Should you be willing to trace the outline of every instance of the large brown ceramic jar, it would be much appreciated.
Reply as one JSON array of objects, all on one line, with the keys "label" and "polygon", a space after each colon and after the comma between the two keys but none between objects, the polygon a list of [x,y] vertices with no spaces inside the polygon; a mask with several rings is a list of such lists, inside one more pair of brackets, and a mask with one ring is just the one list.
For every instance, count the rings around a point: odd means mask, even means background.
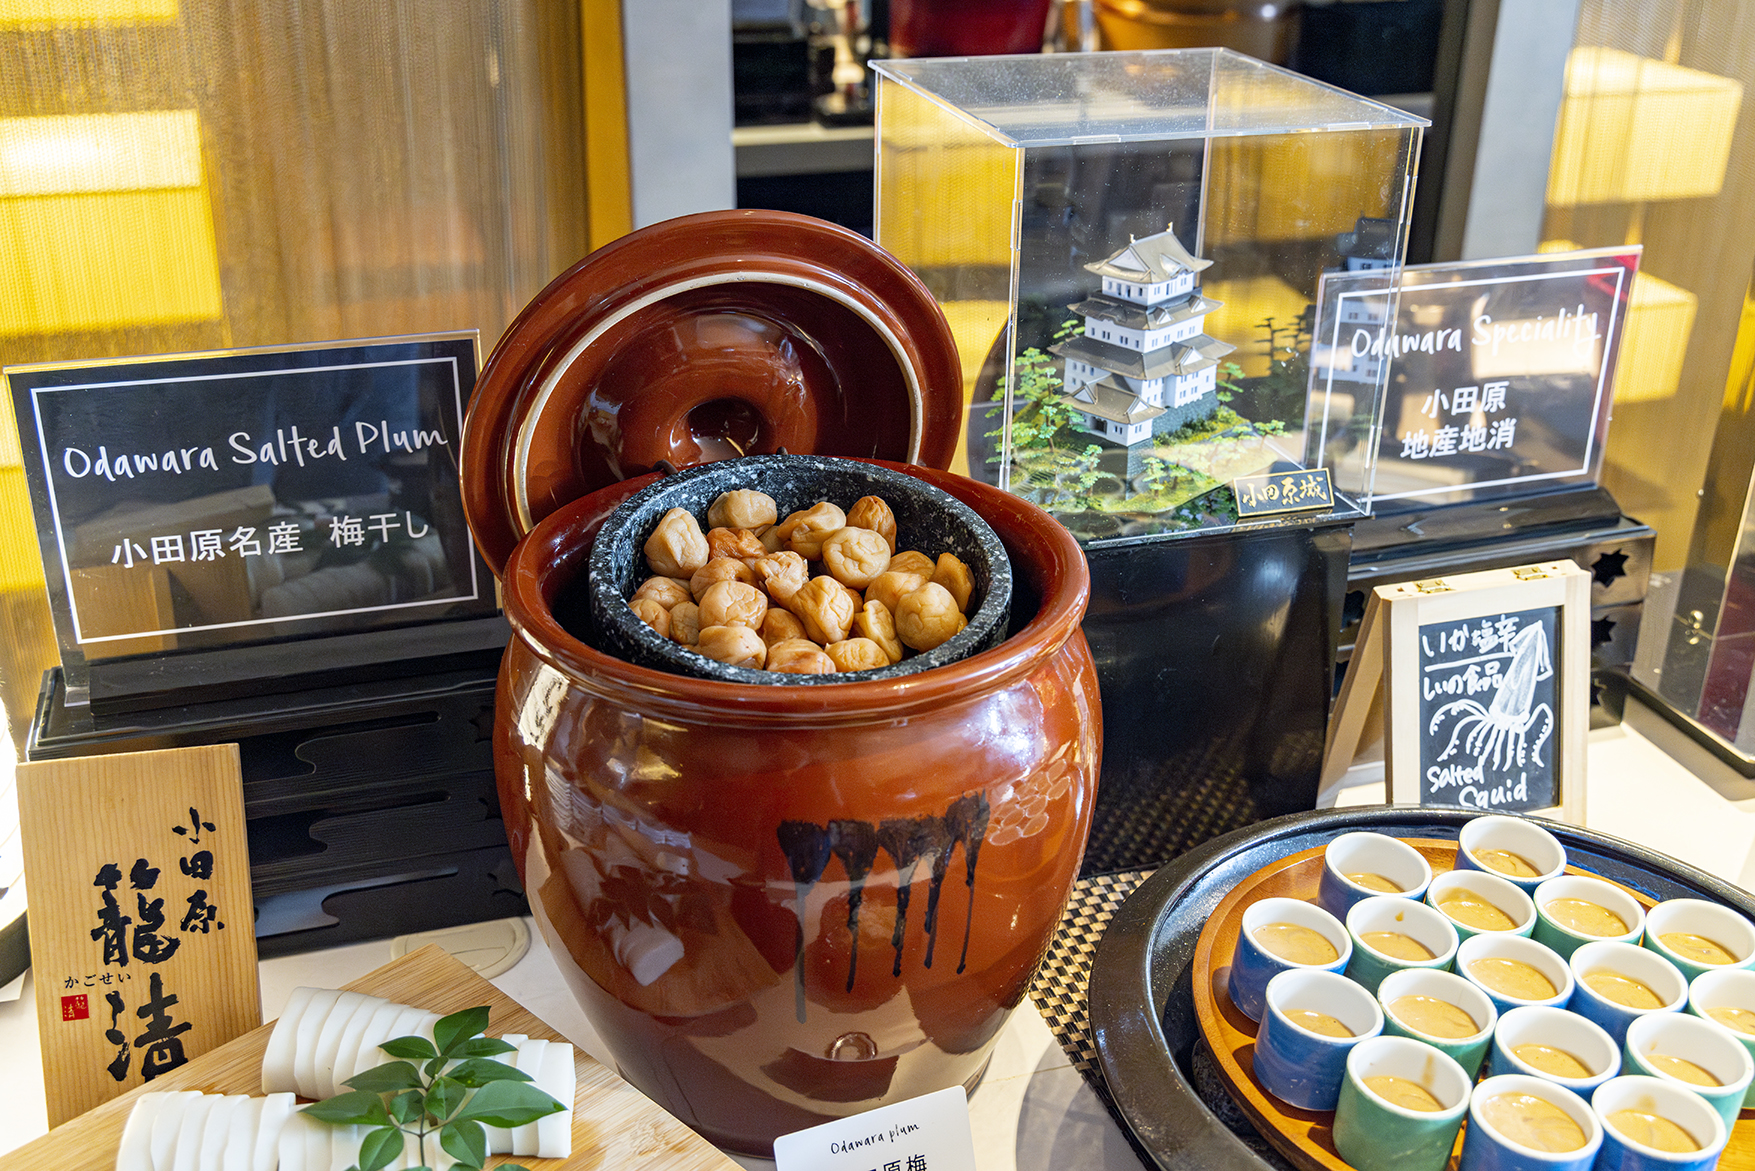
[{"label": "large brown ceramic jar", "polygon": [[1051,938],[1080,864],[1098,776],[1101,728],[1094,666],[1079,627],[1089,586],[1078,544],[1045,513],[1003,492],[947,473],[910,469],[980,511],[1008,547],[1022,601],[1014,634],[996,649],[913,677],[824,687],[760,687],[660,673],[606,657],[564,629],[592,536],[609,510],[650,478],[607,488],[548,517],[514,551],[504,576],[506,609],[516,632],[503,663],[496,726],[496,756],[503,813],[536,918],[559,965],[626,1078],[716,1144],[765,1155],[776,1135],[980,1077],[1002,1025],[1021,1001]]},{"label": "large brown ceramic jar", "polygon": [[[555,959],[625,1078],[716,1143],[765,1156],[777,1135],[935,1090],[975,1083],[1048,946],[1081,863],[1099,769],[1101,725],[1095,669],[1080,627],[1090,582],[1078,543],[1046,513],[998,489],[910,463],[948,464],[961,426],[963,384],[955,344],[930,291],[894,258],[844,228],[785,213],[738,211],[689,216],[625,236],[560,276],[519,315],[483,369],[464,429],[462,477],[472,533],[501,580],[514,635],[503,660],[494,737],[501,810],[535,916]],[[616,505],[650,483],[660,461],[683,465],[782,449],[819,456],[858,456],[927,481],[973,507],[1004,543],[1012,570],[1011,636],[982,653],[906,675],[861,681],[766,685],[667,673],[612,657],[587,643],[586,564],[596,534]]]}]

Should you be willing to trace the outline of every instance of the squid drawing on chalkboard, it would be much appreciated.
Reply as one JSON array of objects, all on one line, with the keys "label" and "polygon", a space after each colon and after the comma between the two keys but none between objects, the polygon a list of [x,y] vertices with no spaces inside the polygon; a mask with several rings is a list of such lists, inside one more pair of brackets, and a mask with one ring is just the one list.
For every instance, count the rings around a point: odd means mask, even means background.
[{"label": "squid drawing on chalkboard", "polygon": [[[1511,659],[1488,708],[1467,697],[1446,704],[1433,714],[1427,734],[1437,733],[1445,720],[1458,712],[1447,745],[1437,759],[1441,762],[1457,752],[1460,737],[1462,750],[1484,767],[1490,754],[1496,771],[1524,764],[1527,755],[1540,767],[1540,750],[1554,729],[1553,709],[1546,702],[1532,706],[1536,684],[1554,674],[1543,623],[1539,621],[1525,627],[1509,640]],[[1544,723],[1532,746],[1526,744],[1528,733],[1540,718]]]}]

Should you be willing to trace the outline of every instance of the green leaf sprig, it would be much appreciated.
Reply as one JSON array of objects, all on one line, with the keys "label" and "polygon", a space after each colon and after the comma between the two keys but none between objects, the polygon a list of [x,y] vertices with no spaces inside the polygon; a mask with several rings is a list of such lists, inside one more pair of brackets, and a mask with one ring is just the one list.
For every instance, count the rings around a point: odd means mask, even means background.
[{"label": "green leaf sprig", "polygon": [[[530,1076],[493,1058],[517,1049],[511,1043],[481,1035],[488,1024],[489,1008],[481,1006],[443,1017],[435,1024],[433,1042],[419,1036],[398,1037],[380,1046],[394,1061],[374,1067],[344,1082],[352,1091],[305,1107],[304,1113],[330,1124],[370,1126],[353,1171],[383,1171],[404,1151],[404,1135],[413,1135],[425,1171],[429,1138],[461,1166],[480,1171],[488,1154],[484,1126],[519,1127],[567,1107],[530,1083]],[[503,1164],[507,1170],[529,1171],[518,1164]]]}]

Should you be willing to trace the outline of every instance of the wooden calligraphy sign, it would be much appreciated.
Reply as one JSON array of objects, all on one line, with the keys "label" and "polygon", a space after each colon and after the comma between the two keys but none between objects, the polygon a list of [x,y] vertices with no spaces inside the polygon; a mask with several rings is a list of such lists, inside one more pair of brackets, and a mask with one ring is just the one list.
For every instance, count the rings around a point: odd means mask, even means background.
[{"label": "wooden calligraphy sign", "polygon": [[238,746],[229,744],[67,759],[19,765],[17,785],[25,873],[29,888],[29,932],[49,1124],[54,1127],[260,1025],[260,996]]}]

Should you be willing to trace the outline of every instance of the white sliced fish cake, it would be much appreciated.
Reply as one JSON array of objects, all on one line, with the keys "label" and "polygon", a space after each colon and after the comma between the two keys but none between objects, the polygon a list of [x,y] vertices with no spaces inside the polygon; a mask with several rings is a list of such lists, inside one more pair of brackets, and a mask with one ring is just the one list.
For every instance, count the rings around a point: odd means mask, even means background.
[{"label": "white sliced fish cake", "polygon": [[263,1100],[252,1156],[250,1171],[275,1171],[279,1162],[279,1137],[296,1108],[296,1095],[289,1091],[268,1094]]},{"label": "white sliced fish cake", "polygon": [[203,1126],[195,1164],[196,1171],[223,1171],[223,1157],[231,1126],[249,1099],[240,1095],[215,1096]]},{"label": "white sliced fish cake", "polygon": [[360,1125],[349,1124],[330,1127],[331,1152],[329,1162],[323,1171],[344,1171],[358,1162],[362,1143],[370,1128]]},{"label": "white sliced fish cake", "polygon": [[313,1097],[323,1099],[334,1096],[336,1092],[333,1075],[337,1054],[350,1020],[370,998],[359,992],[341,991],[316,1038],[311,1056]]},{"label": "white sliced fish cake", "polygon": [[198,1171],[199,1159],[207,1118],[221,1097],[217,1095],[198,1094],[195,1099],[189,1102],[183,1112],[177,1131],[171,1161],[158,1165],[166,1171]]},{"label": "white sliced fish cake", "polygon": [[[502,1127],[485,1126],[489,1154],[512,1154],[511,1129]],[[506,1034],[499,1039],[514,1046],[519,1046],[528,1039],[524,1034]],[[496,1059],[517,1069],[517,1052],[499,1055]]]},{"label": "white sliced fish cake", "polygon": [[116,1171],[154,1171],[151,1140],[153,1124],[160,1111],[174,1095],[163,1091],[143,1093],[136,1099],[125,1124],[116,1159]]},{"label": "white sliced fish cake", "polygon": [[153,1119],[150,1140],[150,1152],[152,1165],[154,1169],[170,1168],[174,1160],[177,1141],[183,1117],[190,1105],[203,1096],[197,1091],[182,1091],[168,1094],[165,1101],[161,1103]]},{"label": "white sliced fish cake", "polygon": [[277,1171],[327,1171],[326,1146],[325,1151],[325,1162],[321,1168],[313,1168],[309,1161],[313,1132],[320,1130],[326,1132],[329,1126],[311,1118],[300,1111],[295,1110],[287,1118],[279,1133],[277,1141]]},{"label": "white sliced fish cake", "polygon": [[353,1021],[360,1023],[357,1033],[350,1022],[350,1035],[344,1039],[337,1056],[334,1074],[338,1093],[352,1077],[365,1070],[390,1059],[379,1047],[396,1035],[392,1031],[395,1022],[407,1007],[385,1000],[374,1007],[372,1012],[363,1016],[357,1013]]},{"label": "white sliced fish cake", "polygon": [[315,1099],[320,1096],[316,1082],[315,1062],[318,1039],[329,1016],[342,994],[336,990],[319,989],[314,991],[298,1022],[293,1053],[293,1086],[301,1097]]},{"label": "white sliced fish cake", "polygon": [[541,1067],[536,1079],[536,1086],[562,1103],[565,1110],[539,1118],[536,1122],[538,1146],[534,1154],[541,1158],[570,1158],[572,1146],[572,1108],[576,1091],[576,1081],[573,1045],[565,1042],[550,1042],[544,1053]]},{"label": "white sliced fish cake", "polygon": [[262,1080],[264,1094],[295,1091],[294,1062],[298,1025],[311,999],[320,989],[300,986],[294,989],[288,999],[285,1009],[277,1020],[264,1052]]},{"label": "white sliced fish cake", "polygon": [[[531,1077],[533,1083],[538,1080],[545,1053],[550,1043],[543,1038],[527,1038],[519,1046],[517,1068]],[[512,1155],[517,1156],[536,1156],[538,1147],[537,1124],[533,1122],[512,1128]]]},{"label": "white sliced fish cake", "polygon": [[262,1113],[266,1099],[246,1096],[241,1107],[234,1115],[227,1132],[219,1171],[253,1171],[254,1152],[261,1125]]}]

